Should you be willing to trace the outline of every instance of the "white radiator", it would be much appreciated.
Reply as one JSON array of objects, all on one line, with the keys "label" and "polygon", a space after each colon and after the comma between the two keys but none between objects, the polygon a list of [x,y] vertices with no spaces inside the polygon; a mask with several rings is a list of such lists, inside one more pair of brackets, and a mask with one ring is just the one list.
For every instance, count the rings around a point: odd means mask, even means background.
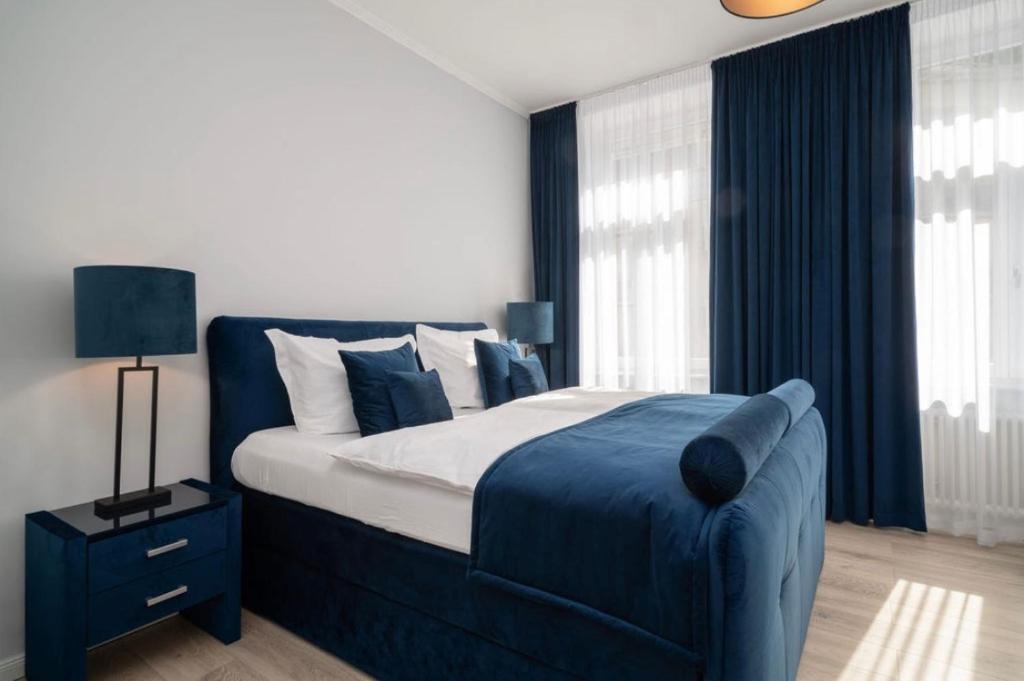
[{"label": "white radiator", "polygon": [[922,446],[925,482],[925,499],[930,529],[978,537],[979,543],[990,545],[1002,541],[1024,541],[1024,418],[1017,416],[1003,416],[992,419],[988,433],[978,428],[978,413],[974,405],[968,405],[960,415],[953,417],[941,406],[935,406],[921,413]]}]

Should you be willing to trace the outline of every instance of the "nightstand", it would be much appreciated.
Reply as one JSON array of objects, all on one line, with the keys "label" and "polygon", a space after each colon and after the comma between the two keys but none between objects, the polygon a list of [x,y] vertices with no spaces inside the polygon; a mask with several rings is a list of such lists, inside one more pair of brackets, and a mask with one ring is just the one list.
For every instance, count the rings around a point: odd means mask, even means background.
[{"label": "nightstand", "polygon": [[240,545],[241,495],[193,479],[169,486],[172,503],[162,507],[108,520],[95,515],[92,502],[53,511],[36,512],[26,516],[26,675],[32,681],[72,681],[86,679],[86,649],[178,612],[225,644],[240,638]]}]

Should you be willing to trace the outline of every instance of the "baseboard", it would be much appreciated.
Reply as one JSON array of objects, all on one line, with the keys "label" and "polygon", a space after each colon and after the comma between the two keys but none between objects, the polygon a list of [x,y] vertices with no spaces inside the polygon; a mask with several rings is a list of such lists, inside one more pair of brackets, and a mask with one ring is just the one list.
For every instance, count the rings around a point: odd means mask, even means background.
[{"label": "baseboard", "polygon": [[17,655],[4,660],[0,660],[0,681],[16,681],[23,678],[25,673],[24,664],[24,655]]},{"label": "baseboard", "polygon": [[[19,654],[0,661],[0,681],[18,681],[24,679],[25,675],[25,658],[24,654]],[[173,613],[141,627],[139,627],[120,636],[124,636],[164,621],[178,615]],[[108,642],[104,642],[88,648],[91,650],[99,645],[103,645]]]}]

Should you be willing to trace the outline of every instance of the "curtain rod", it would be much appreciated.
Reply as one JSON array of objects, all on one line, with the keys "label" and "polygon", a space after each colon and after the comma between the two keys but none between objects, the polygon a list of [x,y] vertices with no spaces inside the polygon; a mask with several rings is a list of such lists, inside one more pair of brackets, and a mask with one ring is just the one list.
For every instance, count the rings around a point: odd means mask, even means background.
[{"label": "curtain rod", "polygon": [[768,39],[681,66],[672,68],[596,91],[579,97],[564,100],[532,110],[530,114],[537,113],[569,103],[599,96],[707,64],[718,59],[787,39],[791,37],[843,22],[848,21],[880,11],[904,4],[914,5],[926,0],[900,0],[895,2],[889,1],[879,6],[861,11]]}]

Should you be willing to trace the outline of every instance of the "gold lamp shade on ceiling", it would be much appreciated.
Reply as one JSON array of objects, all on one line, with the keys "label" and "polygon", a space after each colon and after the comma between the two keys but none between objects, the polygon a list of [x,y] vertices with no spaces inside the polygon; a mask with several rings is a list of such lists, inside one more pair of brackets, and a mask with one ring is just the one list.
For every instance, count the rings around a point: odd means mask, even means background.
[{"label": "gold lamp shade on ceiling", "polygon": [[721,0],[722,6],[729,12],[737,16],[748,18],[769,18],[787,15],[810,7],[819,3],[824,0]]}]

